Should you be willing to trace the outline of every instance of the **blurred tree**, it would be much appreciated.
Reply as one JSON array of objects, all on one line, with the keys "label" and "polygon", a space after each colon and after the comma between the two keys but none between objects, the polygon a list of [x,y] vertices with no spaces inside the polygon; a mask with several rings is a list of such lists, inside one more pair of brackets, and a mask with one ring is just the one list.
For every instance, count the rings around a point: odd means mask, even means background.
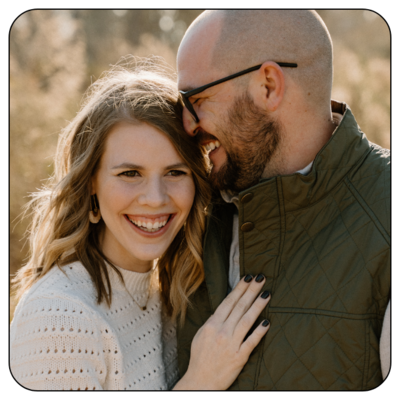
[{"label": "blurred tree", "polygon": [[105,70],[109,68],[110,64],[115,64],[124,53],[120,53],[121,45],[126,42],[121,32],[122,28],[118,17],[114,14],[112,10],[73,10],[73,17],[78,21],[82,27],[83,35],[86,45],[86,65],[88,72],[87,81],[86,82],[87,86],[92,82],[88,78],[94,76],[95,80]]},{"label": "blurred tree", "polygon": [[318,10],[319,13],[325,22],[332,37],[334,52],[334,77],[332,97],[337,100],[346,102],[352,110],[360,127],[365,133],[370,141],[377,143],[386,148],[390,148],[390,51],[391,41],[389,28],[384,19],[373,11],[365,10]]},{"label": "blurred tree", "polygon": [[11,194],[10,215],[12,225],[10,243],[10,269],[12,274],[20,267],[26,255],[27,248],[22,249],[21,239],[29,221],[24,220],[17,225],[15,222],[28,198],[29,193],[37,190],[41,183],[52,171],[51,165],[59,130],[66,125],[66,118],[73,117],[81,91],[82,82],[85,74],[84,64],[85,50],[85,43],[79,35],[79,23],[73,19],[68,11],[44,11],[36,10],[25,13],[18,18],[11,29],[10,40],[10,187]]},{"label": "blurred tree", "polygon": [[[87,66],[90,76],[99,77],[101,73],[119,60],[123,56],[130,54],[141,57],[152,55],[163,57],[174,68],[176,64],[176,52],[180,42],[188,26],[203,10],[76,10],[71,13],[81,24],[87,46],[86,54],[87,60]],[[87,85],[91,84],[88,78]]]},{"label": "blurred tree", "polygon": [[386,22],[382,16],[370,10],[317,10],[327,26],[335,44],[345,45],[348,49],[357,54],[366,61],[369,59],[377,57],[386,59],[390,59],[390,31]]}]

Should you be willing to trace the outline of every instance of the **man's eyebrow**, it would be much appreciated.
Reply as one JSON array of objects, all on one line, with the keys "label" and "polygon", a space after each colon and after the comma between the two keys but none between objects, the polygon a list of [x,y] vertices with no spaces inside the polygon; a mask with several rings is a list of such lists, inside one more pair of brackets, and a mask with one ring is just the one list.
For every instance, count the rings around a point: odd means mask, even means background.
[{"label": "man's eyebrow", "polygon": [[180,89],[180,91],[186,92],[191,91],[197,88],[197,87],[190,86],[183,89]]}]

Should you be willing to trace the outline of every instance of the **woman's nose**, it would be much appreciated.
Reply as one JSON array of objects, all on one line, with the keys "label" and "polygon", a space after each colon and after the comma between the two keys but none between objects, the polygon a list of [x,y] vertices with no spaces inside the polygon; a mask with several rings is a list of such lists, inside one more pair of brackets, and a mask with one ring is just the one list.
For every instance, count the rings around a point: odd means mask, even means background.
[{"label": "woman's nose", "polygon": [[167,191],[165,186],[160,179],[153,179],[148,181],[144,189],[143,193],[139,196],[138,201],[140,205],[146,205],[155,208],[162,206],[167,203],[168,196]]},{"label": "woman's nose", "polygon": [[198,127],[198,123],[194,120],[194,118],[188,109],[185,107],[183,110],[182,118],[183,120],[183,125],[185,130],[187,134],[191,136],[195,136],[196,134],[196,128]]}]

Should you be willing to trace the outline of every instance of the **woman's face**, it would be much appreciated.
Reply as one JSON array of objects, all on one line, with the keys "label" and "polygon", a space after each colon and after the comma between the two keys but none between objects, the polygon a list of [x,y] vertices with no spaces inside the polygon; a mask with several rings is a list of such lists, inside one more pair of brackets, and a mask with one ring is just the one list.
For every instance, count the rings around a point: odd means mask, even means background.
[{"label": "woman's face", "polygon": [[146,123],[135,125],[127,123],[119,123],[113,127],[108,136],[98,171],[92,181],[92,193],[97,195],[100,211],[106,227],[101,239],[102,251],[114,264],[122,268],[139,272],[146,272],[151,266],[151,261],[161,256],[167,249],[185,222],[192,206],[195,194],[195,187],[191,171],[182,159],[167,136],[157,129]]}]

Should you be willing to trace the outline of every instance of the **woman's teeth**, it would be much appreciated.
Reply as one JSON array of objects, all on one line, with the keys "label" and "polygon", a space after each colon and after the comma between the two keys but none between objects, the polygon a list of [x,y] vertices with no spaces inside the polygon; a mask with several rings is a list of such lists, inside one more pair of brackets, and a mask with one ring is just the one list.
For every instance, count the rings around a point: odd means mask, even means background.
[{"label": "woman's teeth", "polygon": [[155,221],[154,223],[150,222],[137,221],[133,220],[128,217],[129,221],[131,222],[142,230],[146,232],[155,232],[161,229],[165,226],[168,221],[168,218],[163,221]]},{"label": "woman's teeth", "polygon": [[211,151],[215,149],[220,147],[220,143],[217,139],[216,141],[209,142],[204,146],[206,150],[207,151]]}]

